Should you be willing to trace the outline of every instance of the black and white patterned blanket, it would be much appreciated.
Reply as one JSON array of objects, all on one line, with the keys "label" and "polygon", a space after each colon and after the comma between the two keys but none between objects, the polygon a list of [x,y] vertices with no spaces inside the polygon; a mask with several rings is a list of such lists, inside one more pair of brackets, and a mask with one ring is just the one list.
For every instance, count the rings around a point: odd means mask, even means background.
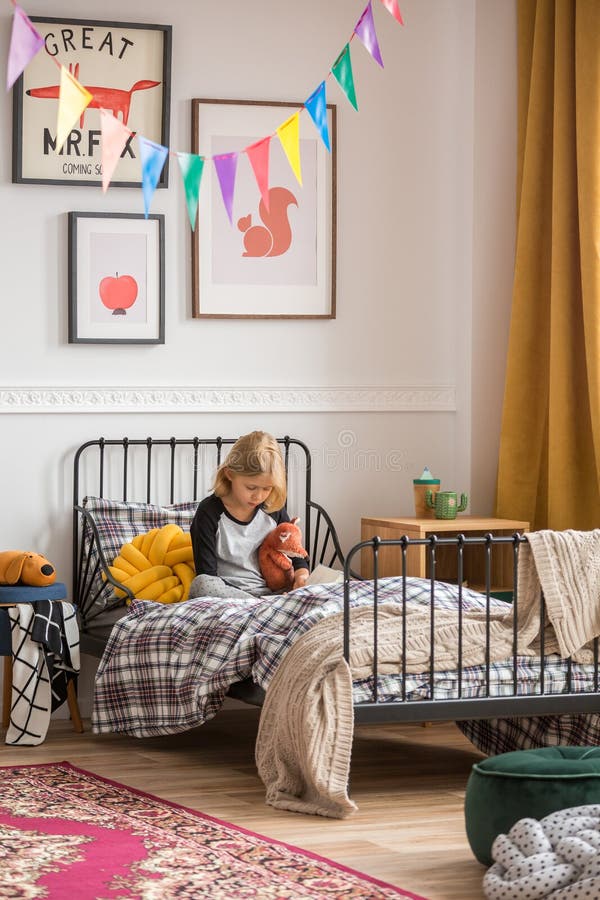
[{"label": "black and white patterned blanket", "polygon": [[37,745],[45,739],[52,711],[58,708],[67,698],[67,681],[74,678],[80,667],[79,648],[79,635],[75,607],[68,602],[43,600],[34,604],[20,603],[8,609],[11,626],[11,637],[13,664],[10,721],[5,740],[6,744]]}]

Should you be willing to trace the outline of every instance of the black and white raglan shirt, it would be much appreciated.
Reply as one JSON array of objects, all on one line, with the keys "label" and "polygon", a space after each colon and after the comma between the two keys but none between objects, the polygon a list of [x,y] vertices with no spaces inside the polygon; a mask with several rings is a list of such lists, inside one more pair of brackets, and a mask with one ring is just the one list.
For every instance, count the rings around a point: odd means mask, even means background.
[{"label": "black and white raglan shirt", "polygon": [[[190,528],[196,574],[217,575],[230,585],[258,596],[271,593],[259,570],[258,551],[265,537],[280,523],[291,521],[285,508],[268,514],[262,506],[257,507],[250,522],[239,521],[228,512],[220,498],[213,494],[200,502]],[[300,558],[292,558],[293,569],[308,568],[308,562]]]}]

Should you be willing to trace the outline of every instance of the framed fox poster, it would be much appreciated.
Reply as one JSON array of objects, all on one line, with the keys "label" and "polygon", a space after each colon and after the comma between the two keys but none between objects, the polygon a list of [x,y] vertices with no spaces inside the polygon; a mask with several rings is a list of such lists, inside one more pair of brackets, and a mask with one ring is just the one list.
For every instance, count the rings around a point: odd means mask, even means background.
[{"label": "framed fox poster", "polygon": [[[111,113],[132,132],[111,180],[111,186],[138,187],[142,181],[138,145],[134,137],[138,134],[164,146],[169,144],[171,45],[172,29],[168,25],[111,22],[30,16],[31,20],[44,40],[45,46],[28,65],[13,87],[13,182],[85,185],[102,185],[102,169],[100,107]],[[58,153],[56,141],[58,103],[61,65],[65,67],[92,95],[92,99]],[[168,187],[168,160],[161,175],[158,187]]]}]

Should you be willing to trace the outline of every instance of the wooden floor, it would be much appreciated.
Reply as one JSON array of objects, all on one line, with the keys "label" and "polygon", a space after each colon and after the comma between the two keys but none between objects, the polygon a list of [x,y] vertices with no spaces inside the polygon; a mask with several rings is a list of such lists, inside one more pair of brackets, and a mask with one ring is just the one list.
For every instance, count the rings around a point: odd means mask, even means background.
[{"label": "wooden floor", "polygon": [[223,709],[214,720],[201,728],[179,735],[141,740],[117,735],[93,735],[87,720],[85,734],[75,735],[68,720],[52,720],[46,741],[37,748],[0,746],[0,765],[68,761],[77,766],[325,856],[432,900],[480,900],[483,896],[481,885],[485,869],[474,859],[465,836],[463,810],[464,791],[472,764],[482,757],[453,724],[362,726],[356,728],[352,762],[351,796],[358,805],[358,813],[342,821],[283,812],[264,805],[264,791],[254,766],[253,752],[259,712],[249,709]]}]

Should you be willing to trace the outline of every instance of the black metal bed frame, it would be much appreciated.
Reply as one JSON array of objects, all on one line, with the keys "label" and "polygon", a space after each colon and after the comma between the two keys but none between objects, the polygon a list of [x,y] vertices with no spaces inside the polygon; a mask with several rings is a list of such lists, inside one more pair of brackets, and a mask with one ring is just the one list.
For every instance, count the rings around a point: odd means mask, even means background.
[{"label": "black metal bed frame", "polygon": [[[157,448],[166,448],[168,459],[163,461],[162,470],[166,466],[168,478],[168,493],[164,502],[176,503],[176,482],[186,463],[192,478],[186,479],[186,493],[181,499],[195,501],[203,498],[199,495],[200,474],[212,476],[222,460],[223,448],[235,443],[236,438],[185,438],[106,439],[102,437],[85,443],[76,450],[74,462],[73,499],[73,596],[79,612],[82,652],[97,657],[101,656],[113,625],[93,624],[102,614],[125,605],[126,600],[113,599],[108,607],[96,608],[98,598],[97,577],[101,572],[108,582],[125,593],[127,598],[134,599],[131,591],[115,579],[108,569],[112,561],[105,558],[94,517],[82,504],[85,495],[93,492],[82,487],[82,482],[90,481],[83,476],[82,470],[93,452],[97,452],[97,464],[93,463],[94,496],[104,497],[108,481],[115,482],[114,476],[109,479],[109,463],[115,462],[119,476],[119,498],[109,493],[107,499],[132,500],[149,503],[157,503],[153,488],[154,465]],[[327,511],[312,499],[312,461],[309,448],[300,440],[286,436],[277,439],[282,451],[287,477],[290,468],[292,448],[296,448],[301,467],[298,475],[304,486],[302,528],[305,547],[309,553],[310,569],[319,563],[332,567],[343,565],[344,559],[334,525]],[[138,456],[135,462],[143,467],[144,496],[130,497],[133,470],[132,448],[145,448],[142,461]],[[81,530],[85,523],[89,529],[92,545],[96,545],[98,560],[93,566],[89,555],[85,556]],[[201,459],[203,448],[212,448],[210,460]],[[181,454],[189,454],[186,460]]]},{"label": "black metal bed frame", "polygon": [[[546,690],[543,630],[542,635],[539,693],[519,695],[516,644],[516,625],[513,635],[512,694],[496,697],[490,696],[489,614],[492,594],[491,573],[494,547],[512,545],[513,603],[518,606],[518,580],[519,548],[526,538],[518,532],[511,536],[436,536],[420,539],[404,537],[392,540],[373,539],[355,544],[344,558],[333,522],[324,508],[312,500],[311,455],[307,446],[300,440],[286,436],[278,439],[288,474],[291,448],[295,448],[304,468],[300,474],[304,487],[304,507],[303,534],[312,569],[317,563],[344,568],[344,621],[343,650],[345,658],[349,659],[351,639],[350,596],[351,583],[359,577],[351,566],[357,552],[373,553],[374,657],[371,700],[355,704],[355,721],[364,723],[407,722],[504,718],[598,712],[600,708],[598,637],[593,642],[594,671],[592,691],[576,692],[572,690],[572,659],[566,660],[566,690],[559,692]],[[144,448],[142,468],[145,491],[141,502],[156,503],[152,488],[154,452],[163,447],[168,454],[168,503],[175,503],[177,474],[182,464],[182,453],[192,454],[186,459],[193,476],[184,500],[199,500],[200,453],[203,448],[212,448],[211,475],[222,460],[222,448],[234,443],[237,438],[131,439],[100,439],[85,442],[76,452],[74,462],[73,523],[73,589],[80,619],[82,652],[101,657],[113,624],[95,624],[97,594],[93,587],[101,571],[108,581],[131,597],[131,592],[110,575],[93,516],[82,504],[82,465],[90,462],[90,455],[97,452],[97,461],[92,463],[96,476],[95,496],[104,497],[106,485],[112,490],[115,474],[108,471],[108,458],[117,459],[121,496],[109,495],[109,499],[129,500],[133,469],[132,448]],[[377,617],[379,589],[379,552],[386,547],[401,547],[402,605],[406,608],[407,553],[410,547],[426,547],[430,588],[430,637],[432,650],[430,662],[428,699],[412,700],[406,697],[405,662],[401,667],[402,693],[399,700],[381,702],[378,693],[378,640]],[[486,599],[486,675],[485,696],[474,698],[463,696],[462,635],[462,591],[465,549],[472,545],[482,546],[485,557],[485,584],[482,592]],[[458,653],[458,698],[438,700],[435,695],[435,615],[436,554],[439,548],[456,548],[459,638]],[[262,705],[264,691],[248,680],[231,686],[228,694],[253,705]],[[98,562],[91,567],[90,557],[85,555],[81,535],[84,521],[89,528],[92,542],[97,542]],[[542,622],[545,616],[545,603],[542,595],[540,611]],[[124,605],[125,600],[114,600],[110,609]]]},{"label": "black metal bed frame", "polygon": [[[518,568],[519,547],[527,538],[519,533],[509,536],[495,536],[490,533],[482,536],[459,535],[443,537],[435,535],[421,539],[404,538],[384,540],[377,537],[357,544],[348,552],[344,565],[344,623],[343,650],[345,659],[349,662],[351,640],[350,593],[352,581],[352,560],[357,553],[365,550],[373,553],[374,658],[371,700],[354,705],[355,721],[362,723],[408,722],[504,718],[584,713],[598,713],[600,707],[599,684],[599,637],[593,640],[593,691],[573,692],[572,658],[566,660],[566,690],[559,692],[546,691],[544,641],[544,630],[541,628],[539,693],[518,695],[517,646]],[[379,583],[378,560],[380,551],[387,547],[400,547],[402,559],[403,642],[406,635],[406,579],[407,549],[424,545],[427,549],[430,590],[430,625],[429,698],[424,700],[406,699],[406,662],[403,655],[400,673],[402,677],[402,694],[398,701],[380,702],[378,695],[378,635],[377,618]],[[485,670],[486,674],[485,697],[462,697],[463,684],[462,645],[464,550],[470,545],[482,546],[485,557],[486,636]],[[435,699],[435,592],[437,547],[456,547],[458,608],[458,697],[454,699]],[[513,569],[512,602],[515,608],[513,635],[512,674],[512,694],[495,697],[490,695],[490,607],[492,594],[491,567],[493,548],[511,543],[513,550]],[[546,605],[542,592],[540,604],[540,621],[545,622]]]}]

